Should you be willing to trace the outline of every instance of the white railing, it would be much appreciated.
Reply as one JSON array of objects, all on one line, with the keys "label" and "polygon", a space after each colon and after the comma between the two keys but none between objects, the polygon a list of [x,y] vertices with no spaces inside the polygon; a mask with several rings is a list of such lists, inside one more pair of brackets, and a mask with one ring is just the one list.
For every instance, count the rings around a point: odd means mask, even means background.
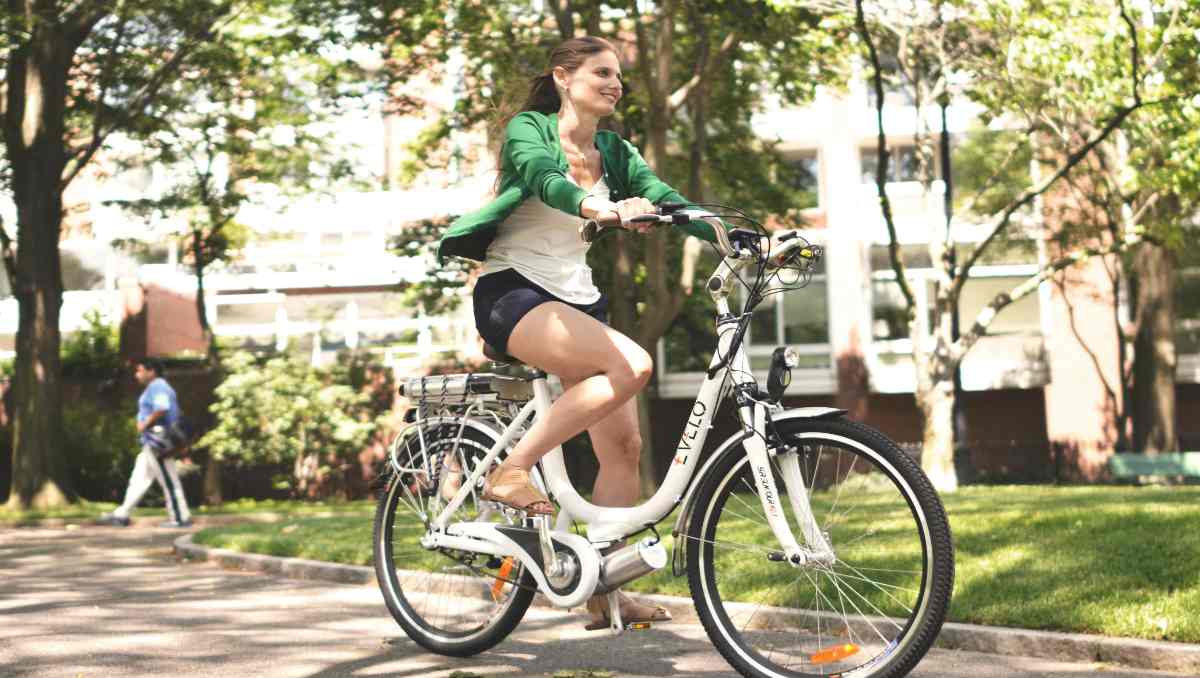
[{"label": "white railing", "polygon": [[[408,355],[423,361],[437,354],[455,352],[473,344],[473,325],[457,317],[425,317],[401,319],[351,319],[332,321],[292,321],[282,317],[272,323],[216,323],[213,327],[214,334],[222,338],[272,337],[278,350],[285,348],[291,339],[309,336],[313,339],[312,363],[319,365],[324,359],[322,335],[328,331],[344,338],[345,344],[351,348],[358,348],[362,334],[388,334],[409,331],[416,331],[416,342],[410,345],[390,345],[379,349],[384,355],[384,365],[394,366]],[[443,340],[436,344],[435,328]]]},{"label": "white railing", "polygon": [[[1043,337],[1035,332],[1019,332],[1002,335],[988,335],[981,338],[963,360],[961,368],[963,388],[970,391],[976,391],[1006,388],[1037,388],[1049,382],[1049,368],[1043,352]],[[884,393],[913,393],[916,386],[916,375],[912,357],[912,343],[909,338],[883,341],[877,340],[872,343],[867,359],[872,391]]]},{"label": "white railing", "polygon": [[1185,355],[1179,355],[1177,359],[1176,378],[1176,383],[1200,383],[1200,354],[1187,354]]},{"label": "white railing", "polygon": [[[784,394],[789,396],[800,395],[830,394],[836,392],[836,372],[832,363],[832,350],[830,344],[796,344],[791,346],[801,357],[801,366],[792,370],[792,380]],[[666,354],[665,341],[660,340],[657,349],[656,368],[658,372],[658,398],[694,398],[706,376],[704,371],[672,372],[667,369],[669,365]],[[773,353],[775,347],[747,346],[747,354],[754,366]],[[768,369],[755,367],[753,371],[759,383],[765,385]],[[810,362],[813,357],[819,358],[815,362],[822,362],[820,358],[829,359],[826,367],[805,367],[805,363]]]},{"label": "white railing", "polygon": [[[93,311],[99,312],[103,321],[107,324],[119,324],[123,309],[121,293],[116,291],[98,290],[68,291],[63,293],[63,302],[60,311],[59,330],[64,333],[77,331],[87,327],[86,315]],[[19,307],[16,297],[0,298],[0,334],[16,334],[19,324]]]},{"label": "white railing", "polygon": [[[214,292],[245,290],[280,290],[335,287],[378,287],[423,280],[427,277],[425,262],[417,257],[404,258],[387,256],[364,257],[354,259],[349,258],[333,262],[300,262],[288,265],[243,264],[206,273],[205,278],[206,291]],[[169,281],[174,286],[195,288],[195,277],[188,267],[161,264],[142,267],[143,277],[156,280]]]}]

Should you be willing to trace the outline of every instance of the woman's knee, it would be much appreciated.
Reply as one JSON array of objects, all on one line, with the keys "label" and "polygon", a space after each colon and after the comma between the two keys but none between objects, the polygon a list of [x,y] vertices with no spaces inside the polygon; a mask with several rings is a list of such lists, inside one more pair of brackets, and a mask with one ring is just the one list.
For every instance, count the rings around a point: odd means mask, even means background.
[{"label": "woman's knee", "polygon": [[614,465],[624,469],[635,469],[639,467],[640,457],[643,441],[639,432],[634,431],[623,434],[612,442],[609,454],[598,457],[601,466]]},{"label": "woman's knee", "polygon": [[653,364],[651,356],[639,346],[623,352],[621,364],[613,369],[609,369],[609,376],[621,383],[628,392],[635,393],[639,392],[648,384],[653,373]]}]

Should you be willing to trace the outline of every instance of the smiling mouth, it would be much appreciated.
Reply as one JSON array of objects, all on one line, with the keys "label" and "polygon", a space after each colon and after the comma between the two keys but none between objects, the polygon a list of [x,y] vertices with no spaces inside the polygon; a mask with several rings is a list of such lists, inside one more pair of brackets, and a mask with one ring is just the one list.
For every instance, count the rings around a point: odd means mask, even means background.
[{"label": "smiling mouth", "polygon": [[612,103],[616,104],[619,99],[619,97],[615,95],[606,93],[601,95]]}]

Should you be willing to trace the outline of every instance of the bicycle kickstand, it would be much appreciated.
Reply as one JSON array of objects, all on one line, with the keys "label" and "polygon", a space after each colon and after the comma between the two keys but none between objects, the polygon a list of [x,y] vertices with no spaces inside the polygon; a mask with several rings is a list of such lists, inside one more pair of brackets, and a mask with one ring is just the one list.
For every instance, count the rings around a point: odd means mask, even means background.
[{"label": "bicycle kickstand", "polygon": [[619,635],[624,631],[624,624],[621,615],[619,594],[619,590],[613,590],[606,594],[608,603],[610,623],[610,630],[614,636]]}]

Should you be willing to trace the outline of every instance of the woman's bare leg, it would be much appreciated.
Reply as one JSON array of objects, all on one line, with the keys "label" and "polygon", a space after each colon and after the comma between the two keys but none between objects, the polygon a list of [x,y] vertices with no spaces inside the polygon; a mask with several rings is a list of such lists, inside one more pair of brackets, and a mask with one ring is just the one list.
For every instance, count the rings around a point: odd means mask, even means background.
[{"label": "woman's bare leg", "polygon": [[[543,456],[556,446],[607,418],[643,388],[651,376],[652,362],[649,354],[631,339],[567,304],[551,302],[537,306],[518,322],[508,341],[508,352],[524,362],[557,376],[570,386],[552,406],[546,416],[539,419],[521,439],[507,459],[507,463],[528,470]],[[636,406],[633,412],[636,433]]]},{"label": "woman's bare leg", "polygon": [[[640,433],[636,397],[624,403],[605,418],[588,428],[588,433],[599,464],[599,470],[595,480],[591,502],[599,506],[628,507],[636,504],[640,494],[640,469],[639,464],[642,442]],[[564,391],[570,389],[575,383],[563,379]]]}]

